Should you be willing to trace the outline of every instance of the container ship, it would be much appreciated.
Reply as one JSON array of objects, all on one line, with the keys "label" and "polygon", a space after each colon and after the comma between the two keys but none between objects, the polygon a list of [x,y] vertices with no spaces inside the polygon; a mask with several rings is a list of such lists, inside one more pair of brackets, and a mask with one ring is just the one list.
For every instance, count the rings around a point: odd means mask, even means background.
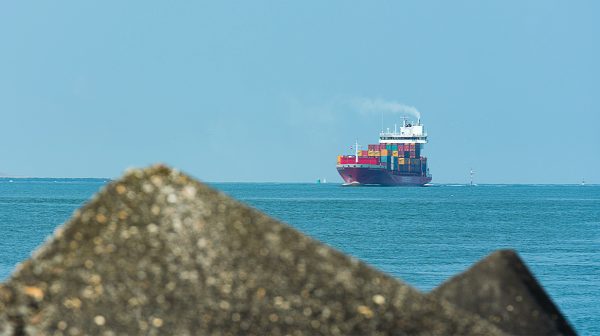
[{"label": "container ship", "polygon": [[388,186],[423,186],[432,181],[427,164],[427,158],[421,155],[424,146],[427,142],[427,135],[419,119],[413,124],[405,118],[401,127],[395,126],[393,131],[381,131],[378,144],[368,145],[368,150],[362,150],[356,141],[354,155],[341,155],[337,157],[337,169],[343,180],[345,186],[375,185]]}]

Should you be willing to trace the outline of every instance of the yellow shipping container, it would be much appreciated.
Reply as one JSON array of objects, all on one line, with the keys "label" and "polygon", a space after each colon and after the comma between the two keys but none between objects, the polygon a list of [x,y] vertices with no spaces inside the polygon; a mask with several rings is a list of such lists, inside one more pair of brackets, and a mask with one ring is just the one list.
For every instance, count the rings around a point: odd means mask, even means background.
[{"label": "yellow shipping container", "polygon": [[405,163],[405,159],[403,158],[399,158],[398,160],[398,164],[400,165],[404,165]]},{"label": "yellow shipping container", "polygon": [[380,156],[380,151],[373,151],[373,156],[377,157]]},{"label": "yellow shipping container", "polygon": [[393,157],[398,157],[398,151],[393,151],[392,154]]},{"label": "yellow shipping container", "polygon": [[382,151],[381,149],[381,156],[388,156],[388,151],[387,149],[383,149]]},{"label": "yellow shipping container", "polygon": [[368,156],[375,156],[374,153],[374,151],[369,150],[368,152]]},{"label": "yellow shipping container", "polygon": [[337,164],[341,164],[341,156],[338,156],[337,159]]}]

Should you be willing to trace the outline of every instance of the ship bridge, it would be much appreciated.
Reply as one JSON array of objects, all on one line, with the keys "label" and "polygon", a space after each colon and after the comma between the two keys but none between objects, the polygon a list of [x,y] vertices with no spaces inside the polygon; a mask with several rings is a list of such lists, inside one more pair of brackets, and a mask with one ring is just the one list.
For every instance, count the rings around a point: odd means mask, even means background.
[{"label": "ship bridge", "polygon": [[416,124],[409,123],[405,117],[402,125],[398,130],[397,125],[394,126],[394,130],[392,132],[388,127],[387,131],[380,131],[379,142],[381,144],[397,144],[416,143],[423,144],[427,143],[427,134],[424,130],[424,128],[419,119]]}]

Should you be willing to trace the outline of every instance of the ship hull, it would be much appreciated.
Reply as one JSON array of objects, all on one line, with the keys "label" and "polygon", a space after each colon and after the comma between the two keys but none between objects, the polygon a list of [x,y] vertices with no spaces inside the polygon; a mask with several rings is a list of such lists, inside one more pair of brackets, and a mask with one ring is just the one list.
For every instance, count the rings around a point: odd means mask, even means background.
[{"label": "ship hull", "polygon": [[376,165],[338,165],[337,168],[338,172],[344,181],[346,185],[358,186],[363,185],[401,186],[423,186],[432,180],[431,176],[400,174],[399,172],[391,171]]}]

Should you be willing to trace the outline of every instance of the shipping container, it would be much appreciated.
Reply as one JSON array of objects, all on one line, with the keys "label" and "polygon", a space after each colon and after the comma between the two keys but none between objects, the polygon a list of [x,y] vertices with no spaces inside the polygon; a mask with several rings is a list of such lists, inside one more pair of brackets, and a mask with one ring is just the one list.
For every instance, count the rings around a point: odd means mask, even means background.
[{"label": "shipping container", "polygon": [[375,165],[379,164],[379,159],[376,157],[369,157],[367,158],[359,158],[358,163],[359,164],[368,164]]},{"label": "shipping container", "polygon": [[380,151],[380,156],[384,157],[387,156],[388,156],[388,150],[386,149],[384,149]]},{"label": "shipping container", "polygon": [[398,157],[398,152],[399,151],[395,150],[392,152],[392,156],[394,157]]},{"label": "shipping container", "polygon": [[351,164],[356,163],[356,158],[353,156],[344,156],[340,158],[340,164]]}]

